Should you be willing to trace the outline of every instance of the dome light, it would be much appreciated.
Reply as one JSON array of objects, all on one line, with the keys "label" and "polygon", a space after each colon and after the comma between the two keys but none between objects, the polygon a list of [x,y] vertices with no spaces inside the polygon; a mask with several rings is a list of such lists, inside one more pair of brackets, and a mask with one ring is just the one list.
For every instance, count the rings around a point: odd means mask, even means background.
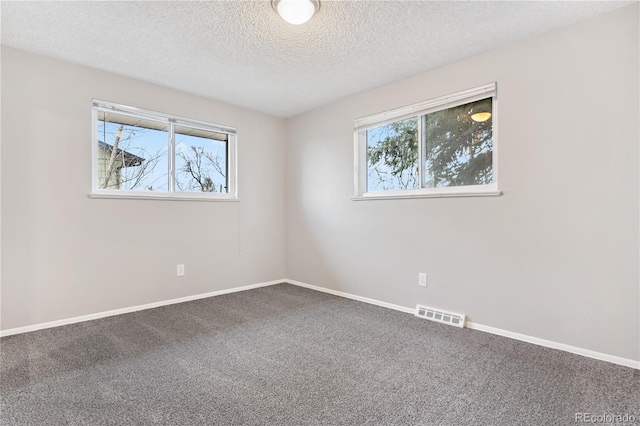
[{"label": "dome light", "polygon": [[319,0],[272,0],[272,6],[282,18],[290,24],[299,25],[308,21],[319,9]]}]

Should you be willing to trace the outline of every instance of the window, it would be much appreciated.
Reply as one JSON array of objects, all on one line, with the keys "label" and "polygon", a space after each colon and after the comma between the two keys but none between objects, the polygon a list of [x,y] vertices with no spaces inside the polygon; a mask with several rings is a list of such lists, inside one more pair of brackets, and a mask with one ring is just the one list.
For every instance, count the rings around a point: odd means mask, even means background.
[{"label": "window", "polygon": [[235,171],[236,139],[235,129],[166,115],[150,111],[99,101],[93,101],[93,196],[147,198],[236,199],[236,175]]},{"label": "window", "polygon": [[355,167],[356,199],[364,198],[464,195],[499,195],[497,184],[497,148],[495,127],[497,111],[496,84],[492,83],[484,86],[356,120],[355,127]]}]

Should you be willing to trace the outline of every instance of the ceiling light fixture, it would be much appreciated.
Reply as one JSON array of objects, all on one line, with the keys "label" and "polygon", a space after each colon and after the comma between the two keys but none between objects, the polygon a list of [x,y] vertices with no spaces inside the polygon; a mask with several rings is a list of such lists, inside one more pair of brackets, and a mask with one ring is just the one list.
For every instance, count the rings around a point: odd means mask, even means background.
[{"label": "ceiling light fixture", "polygon": [[305,23],[319,10],[320,5],[318,0],[272,0],[272,7],[284,20],[291,24],[298,25]]},{"label": "ceiling light fixture", "polygon": [[486,121],[491,118],[492,114],[489,112],[477,112],[479,113],[472,114],[471,117],[473,121],[478,122],[482,122]]}]

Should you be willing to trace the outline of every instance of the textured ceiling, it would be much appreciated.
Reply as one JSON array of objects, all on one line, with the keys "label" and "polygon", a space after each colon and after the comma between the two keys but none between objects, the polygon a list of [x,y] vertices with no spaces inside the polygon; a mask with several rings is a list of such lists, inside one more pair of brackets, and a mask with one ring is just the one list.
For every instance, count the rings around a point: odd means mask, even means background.
[{"label": "textured ceiling", "polygon": [[306,25],[294,26],[286,23],[273,11],[268,0],[256,1],[159,2],[153,1],[123,2],[102,1],[64,2],[23,2],[1,1],[1,42],[5,45],[173,88],[280,116],[288,117],[343,97],[419,74],[522,39],[623,6],[629,2],[544,2],[372,1],[321,1],[320,11]]}]

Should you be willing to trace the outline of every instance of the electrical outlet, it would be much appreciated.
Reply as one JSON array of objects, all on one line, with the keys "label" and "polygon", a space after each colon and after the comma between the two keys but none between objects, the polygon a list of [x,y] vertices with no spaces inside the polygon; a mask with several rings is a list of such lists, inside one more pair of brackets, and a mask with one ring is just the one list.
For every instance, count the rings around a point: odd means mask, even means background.
[{"label": "electrical outlet", "polygon": [[428,277],[426,273],[419,273],[419,281],[418,285],[422,287],[427,287],[428,279]]},{"label": "electrical outlet", "polygon": [[185,265],[183,264],[178,264],[177,267],[177,276],[184,276],[185,274]]}]

